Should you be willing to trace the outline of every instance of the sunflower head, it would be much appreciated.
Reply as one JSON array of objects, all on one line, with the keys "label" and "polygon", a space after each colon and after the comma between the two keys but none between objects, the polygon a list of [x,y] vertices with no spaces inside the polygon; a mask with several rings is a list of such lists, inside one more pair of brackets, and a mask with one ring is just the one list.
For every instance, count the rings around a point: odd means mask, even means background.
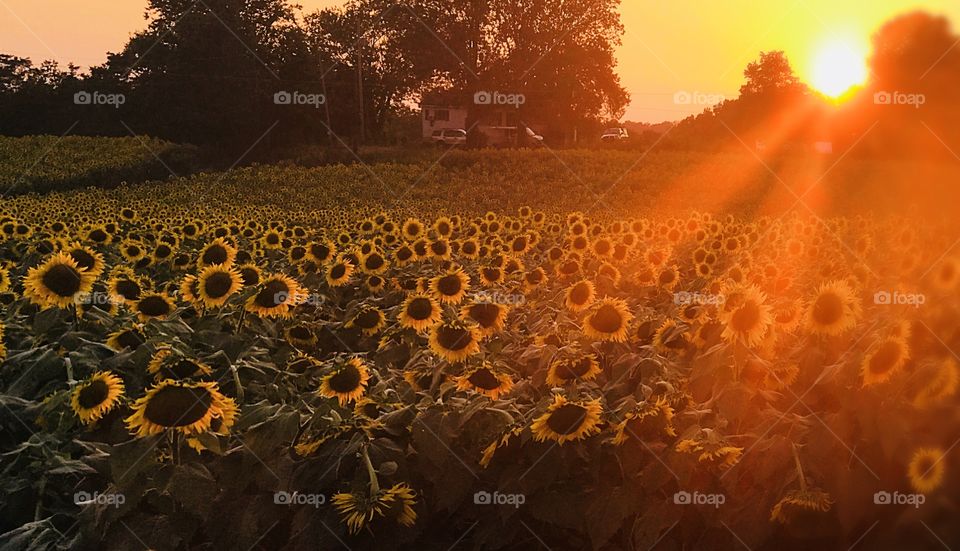
[{"label": "sunflower head", "polygon": [[81,269],[73,257],[63,251],[50,257],[42,265],[30,269],[24,283],[24,296],[33,303],[43,308],[66,308],[76,303],[79,298],[89,293],[97,276],[84,269]]},{"label": "sunflower head", "polygon": [[485,362],[484,364],[469,370],[459,377],[456,378],[457,385],[457,389],[463,391],[473,391],[488,397],[496,401],[500,396],[509,392],[513,386],[513,380],[508,374],[499,372],[490,364]]},{"label": "sunflower head", "polygon": [[627,338],[630,324],[634,317],[623,300],[610,298],[604,298],[596,303],[589,311],[583,323],[583,331],[586,336],[601,341],[624,342]]},{"label": "sunflower head", "polygon": [[124,386],[120,378],[109,372],[102,371],[94,373],[89,379],[79,384],[72,392],[71,401],[72,408],[83,424],[90,424],[100,419],[118,404],[124,392]]},{"label": "sunflower head", "polygon": [[455,320],[435,325],[430,329],[429,344],[432,351],[441,358],[451,363],[457,363],[480,351],[479,341],[481,337],[480,333],[475,325],[462,320]]},{"label": "sunflower head", "polygon": [[232,426],[237,416],[238,411],[235,402],[221,393],[215,382],[191,382],[168,379],[160,382],[133,404],[133,414],[126,419],[127,427],[135,432],[137,437],[144,437],[170,430],[176,431],[189,436],[212,430],[223,433]]},{"label": "sunflower head", "polygon": [[326,398],[336,398],[341,407],[352,401],[359,399],[364,393],[370,377],[369,367],[359,357],[353,357],[345,360],[338,359],[331,362],[328,373],[322,378],[319,393]]},{"label": "sunflower head", "polygon": [[599,399],[575,402],[569,401],[561,394],[554,394],[554,400],[548,407],[545,413],[535,419],[531,425],[531,431],[536,441],[541,442],[548,440],[554,441],[561,445],[569,441],[581,440],[600,431],[600,418],[602,407]]}]

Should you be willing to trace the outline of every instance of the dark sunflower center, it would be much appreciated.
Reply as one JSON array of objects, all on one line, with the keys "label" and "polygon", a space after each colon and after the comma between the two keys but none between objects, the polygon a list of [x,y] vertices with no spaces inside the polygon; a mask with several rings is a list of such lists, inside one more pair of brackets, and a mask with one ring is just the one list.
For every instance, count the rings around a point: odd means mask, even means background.
[{"label": "dark sunflower center", "polygon": [[591,359],[588,357],[584,357],[573,361],[563,362],[556,371],[558,376],[563,379],[573,379],[578,378],[584,375],[589,371],[591,364]]},{"label": "dark sunflower center", "polygon": [[226,248],[220,245],[210,245],[204,252],[201,259],[203,263],[209,265],[222,264],[228,261],[229,256]]},{"label": "dark sunflower center", "polygon": [[500,381],[488,368],[480,368],[468,377],[468,381],[474,386],[484,390],[493,390],[500,387]]},{"label": "dark sunflower center", "polygon": [[117,281],[115,288],[118,294],[119,294],[127,300],[134,301],[139,299],[141,292],[141,288],[135,281],[128,279],[122,279]]},{"label": "dark sunflower center", "polygon": [[240,271],[241,277],[243,284],[247,286],[254,285],[259,283],[259,273],[254,269],[249,267],[243,269]]},{"label": "dark sunflower center", "polygon": [[280,236],[275,233],[271,233],[266,236],[266,242],[271,245],[275,245],[279,243],[280,241]]},{"label": "dark sunflower center", "polygon": [[590,319],[591,326],[598,331],[604,333],[614,333],[620,330],[623,325],[623,318],[619,311],[612,305],[606,304],[598,309]]},{"label": "dark sunflower center", "polygon": [[258,306],[264,308],[273,308],[285,303],[289,292],[289,287],[282,280],[269,280],[262,290],[255,296],[254,303]]},{"label": "dark sunflower center", "polygon": [[466,348],[473,342],[473,335],[466,329],[457,327],[453,327],[444,325],[437,329],[437,341],[445,350],[458,351]]},{"label": "dark sunflower center", "polygon": [[181,359],[172,365],[166,366],[164,371],[172,377],[170,378],[179,379],[189,378],[196,375],[201,371],[198,365],[193,361],[186,359]]},{"label": "dark sunflower center", "polygon": [[462,289],[462,283],[459,277],[454,274],[444,276],[438,280],[438,289],[441,294],[447,296],[456,296]]},{"label": "dark sunflower center", "polygon": [[813,308],[812,315],[813,319],[819,324],[824,325],[830,325],[837,322],[842,318],[844,309],[844,304],[840,296],[833,293],[826,293],[817,298]]},{"label": "dark sunflower center", "polygon": [[368,403],[363,405],[362,410],[363,415],[370,418],[377,418],[380,414],[380,410],[379,406],[375,403]]},{"label": "dark sunflower center", "polygon": [[377,327],[381,320],[381,313],[377,310],[373,309],[363,310],[360,314],[358,314],[354,320],[354,324],[362,329],[371,329]]},{"label": "dark sunflower center", "polygon": [[326,260],[332,252],[329,247],[323,244],[312,244],[310,247],[310,252],[312,256],[321,261]]},{"label": "dark sunflower center", "polygon": [[483,303],[472,305],[469,310],[469,316],[481,326],[485,328],[491,327],[495,325],[498,319],[500,312],[500,308],[498,305],[490,303]]},{"label": "dark sunflower center", "polygon": [[215,299],[220,298],[228,294],[233,285],[233,278],[228,272],[215,272],[205,279],[203,286],[205,293],[211,298]]},{"label": "dark sunflower center", "polygon": [[169,257],[173,251],[168,245],[162,244],[157,246],[155,250],[154,254],[157,258],[161,259]]},{"label": "dark sunflower center", "polygon": [[331,376],[328,382],[331,389],[338,393],[346,393],[354,391],[360,385],[361,377],[360,371],[354,365],[347,365]]},{"label": "dark sunflower center", "polygon": [[332,267],[330,271],[330,275],[331,279],[335,280],[339,280],[344,277],[347,269],[345,264],[340,263]]},{"label": "dark sunflower center", "polygon": [[737,331],[744,332],[749,331],[758,326],[761,318],[761,312],[758,304],[751,299],[735,312],[731,319],[731,325]]},{"label": "dark sunflower center", "polygon": [[145,342],[141,334],[134,330],[128,330],[119,334],[117,338],[117,343],[126,348],[134,349],[144,342]]},{"label": "dark sunflower center", "polygon": [[474,255],[477,251],[477,245],[473,242],[465,242],[462,246],[462,251],[467,255]]},{"label": "dark sunflower center", "polygon": [[421,297],[413,299],[408,305],[406,311],[407,315],[413,319],[418,321],[422,321],[430,318],[434,311],[433,306],[429,299]]},{"label": "dark sunflower center", "polygon": [[170,305],[163,297],[157,296],[148,296],[138,302],[137,307],[138,311],[143,314],[151,317],[164,316],[170,313]]},{"label": "dark sunflower center", "polygon": [[103,242],[109,239],[108,234],[104,231],[100,229],[96,229],[89,233],[88,237],[95,242]]},{"label": "dark sunflower center", "polygon": [[365,260],[365,267],[369,270],[375,270],[379,269],[383,266],[385,262],[383,258],[378,254],[375,253],[368,256]]},{"label": "dark sunflower center", "polygon": [[82,249],[73,249],[69,254],[77,264],[79,268],[88,270],[94,268],[96,261],[95,257],[88,252]]},{"label": "dark sunflower center", "polygon": [[172,385],[164,387],[158,391],[149,400],[144,411],[144,418],[153,423],[165,427],[181,427],[190,425],[202,419],[208,412],[213,400],[212,395],[204,388],[191,388]]},{"label": "dark sunflower center", "polygon": [[552,412],[547,420],[547,424],[551,430],[560,435],[568,435],[577,432],[581,427],[586,419],[587,413],[586,409],[579,405],[567,403],[561,406]]},{"label": "dark sunflower center", "polygon": [[45,288],[57,295],[63,297],[67,297],[72,296],[80,290],[81,282],[81,278],[79,272],[71,266],[63,264],[57,264],[49,268],[42,276],[42,282]]},{"label": "dark sunflower center", "polygon": [[870,371],[877,374],[882,374],[892,369],[900,358],[901,350],[899,343],[892,341],[888,341],[881,345],[875,354],[871,358],[869,364]]},{"label": "dark sunflower center", "polygon": [[430,249],[432,253],[439,256],[444,256],[448,251],[447,243],[440,241],[436,242],[430,243]]},{"label": "dark sunflower center", "polygon": [[543,273],[538,270],[537,271],[531,272],[526,275],[526,281],[531,284],[537,284],[541,282],[543,278]]},{"label": "dark sunflower center", "polygon": [[589,299],[590,289],[586,283],[578,283],[571,291],[570,296],[571,302],[577,305],[582,305]]},{"label": "dark sunflower center", "polygon": [[289,333],[292,338],[300,340],[308,340],[312,338],[312,334],[308,328],[304,326],[296,326],[290,329]]},{"label": "dark sunflower center", "polygon": [[89,409],[97,406],[104,402],[107,398],[109,393],[109,388],[106,382],[100,379],[95,379],[81,389],[78,396],[78,402],[82,409]]},{"label": "dark sunflower center", "polygon": [[408,247],[404,246],[397,251],[396,254],[397,259],[401,261],[405,261],[409,259],[413,256],[413,251]]},{"label": "dark sunflower center", "polygon": [[496,281],[500,280],[501,272],[499,268],[484,268],[483,271],[484,277],[489,281]]}]

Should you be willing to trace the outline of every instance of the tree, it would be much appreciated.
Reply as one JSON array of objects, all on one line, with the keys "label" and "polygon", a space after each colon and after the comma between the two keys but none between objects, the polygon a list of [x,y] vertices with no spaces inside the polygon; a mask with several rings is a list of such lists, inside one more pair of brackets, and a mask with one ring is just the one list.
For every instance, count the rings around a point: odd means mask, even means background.
[{"label": "tree", "polygon": [[804,86],[795,74],[789,61],[783,51],[771,51],[767,52],[761,52],[758,60],[748,64],[744,72],[746,82],[740,88],[741,95],[760,95],[784,92],[788,93],[802,91]]}]

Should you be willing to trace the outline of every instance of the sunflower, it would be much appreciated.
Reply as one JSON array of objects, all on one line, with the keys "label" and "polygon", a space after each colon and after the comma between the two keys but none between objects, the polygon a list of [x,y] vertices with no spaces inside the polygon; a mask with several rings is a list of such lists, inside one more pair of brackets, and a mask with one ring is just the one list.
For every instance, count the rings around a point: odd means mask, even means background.
[{"label": "sunflower", "polygon": [[209,366],[202,362],[185,357],[167,346],[155,352],[147,366],[147,371],[154,376],[157,381],[168,379],[180,380],[210,375],[213,371]]},{"label": "sunflower", "polygon": [[9,290],[11,286],[11,282],[8,269],[0,265],[0,293],[4,293]]},{"label": "sunflower", "polygon": [[477,301],[463,306],[460,312],[463,319],[470,321],[476,324],[478,333],[483,337],[490,336],[503,330],[505,321],[509,312],[509,307],[492,302],[486,301]]},{"label": "sunflower", "polygon": [[665,319],[654,332],[650,343],[656,348],[664,352],[675,351],[681,351],[687,347],[690,337],[686,327],[678,323],[672,319]]},{"label": "sunflower", "polygon": [[71,405],[73,410],[84,424],[90,424],[100,419],[117,405],[124,392],[124,386],[122,380],[112,373],[105,371],[98,371],[85,381],[79,384],[72,392]]},{"label": "sunflower", "polygon": [[854,328],[860,313],[860,302],[847,282],[840,280],[822,284],[807,309],[805,317],[805,325],[810,333],[818,335],[835,336]]},{"label": "sunflower", "polygon": [[197,284],[200,299],[207,308],[221,306],[235,293],[242,287],[242,277],[236,269],[220,264],[206,266],[198,275]]},{"label": "sunflower", "polygon": [[[64,248],[64,252],[71,256],[76,263],[78,268],[86,271],[97,278],[103,273],[105,266],[103,256],[99,253],[88,247],[84,246],[77,242],[75,242]],[[2,282],[0,282],[0,287],[2,287]]]},{"label": "sunflower", "polygon": [[917,492],[926,494],[936,489],[941,485],[945,473],[944,450],[940,448],[920,448],[913,453],[908,466],[907,472],[912,488]]},{"label": "sunflower", "polygon": [[417,518],[413,507],[416,495],[405,483],[397,484],[386,490],[380,490],[373,494],[343,493],[335,494],[332,499],[333,505],[341,515],[351,534],[355,534],[377,517],[390,517],[399,524],[406,527],[412,526]]},{"label": "sunflower", "polygon": [[582,311],[589,307],[593,302],[595,298],[595,291],[593,283],[588,280],[582,280],[568,288],[565,294],[565,303],[567,308],[574,313]]},{"label": "sunflower", "polygon": [[556,359],[550,363],[546,379],[547,383],[553,386],[563,386],[574,381],[586,381],[591,380],[597,376],[601,370],[595,354],[582,354],[572,358]]},{"label": "sunflower", "polygon": [[336,246],[332,241],[326,240],[309,242],[306,248],[307,257],[319,264],[324,264],[334,258],[337,251]]},{"label": "sunflower", "polygon": [[63,251],[48,258],[42,265],[30,269],[24,283],[24,296],[33,303],[43,308],[57,307],[64,308],[76,303],[81,296],[88,294],[91,290],[96,277],[92,274],[80,268],[74,259]]},{"label": "sunflower", "polygon": [[720,320],[725,326],[721,336],[729,342],[734,343],[740,342],[746,346],[752,348],[760,344],[773,322],[770,306],[766,304],[766,295],[753,285],[744,287],[732,293],[737,298],[726,303],[720,313]]},{"label": "sunflower", "polygon": [[232,266],[237,254],[237,248],[232,245],[221,237],[214,240],[202,249],[197,260],[197,266],[201,268],[214,265],[221,265],[227,267]]},{"label": "sunflower", "polygon": [[357,400],[363,395],[370,377],[369,368],[360,358],[354,357],[344,362],[335,361],[331,372],[322,378],[319,391],[320,395],[326,398],[336,398],[342,408],[346,403]]},{"label": "sunflower", "polygon": [[133,351],[147,340],[140,325],[134,325],[134,326],[118,330],[109,334],[105,344],[110,348],[117,351],[121,351],[128,348]]},{"label": "sunflower", "polygon": [[523,276],[523,290],[528,293],[546,283],[547,279],[547,275],[545,271],[542,267],[538,267],[528,272]]},{"label": "sunflower", "polygon": [[929,366],[922,374],[930,374],[921,379],[922,383],[913,394],[913,403],[915,407],[924,408],[941,402],[953,396],[960,385],[960,367],[951,356],[933,366]]},{"label": "sunflower", "polygon": [[402,327],[409,328],[419,332],[440,322],[442,315],[441,309],[437,301],[430,296],[422,294],[412,294],[406,298],[400,307],[400,313],[398,316],[398,321]]},{"label": "sunflower", "polygon": [[479,341],[481,336],[475,325],[461,320],[455,320],[435,325],[430,329],[429,340],[430,349],[439,357],[451,363],[457,363],[480,351]]},{"label": "sunflower", "polygon": [[369,305],[363,305],[350,321],[346,325],[347,328],[359,328],[365,336],[374,335],[382,329],[386,322],[386,318],[383,312],[375,306]]},{"label": "sunflower", "polygon": [[111,300],[133,306],[140,298],[145,291],[147,286],[143,278],[134,275],[133,271],[125,267],[113,270],[107,285]]},{"label": "sunflower", "polygon": [[248,299],[245,310],[263,317],[288,317],[292,315],[292,308],[307,299],[306,291],[294,280],[282,274],[274,274],[264,277],[258,287],[258,291]]},{"label": "sunflower", "polygon": [[676,452],[697,455],[699,462],[718,467],[722,470],[728,469],[738,463],[743,452],[743,448],[729,445],[715,433],[701,430],[695,438],[688,438],[680,441],[675,447]]},{"label": "sunflower", "polygon": [[436,299],[445,304],[457,304],[462,301],[464,296],[470,287],[469,278],[460,267],[448,271],[431,279],[429,283],[429,291]]},{"label": "sunflower", "polygon": [[648,401],[641,404],[634,410],[627,413],[621,422],[614,427],[614,437],[611,442],[616,445],[622,445],[631,437],[643,440],[655,438],[660,438],[664,436],[675,437],[676,433],[672,422],[674,414],[674,410],[662,396],[652,402]]},{"label": "sunflower", "polygon": [[513,380],[507,373],[499,373],[486,363],[464,373],[462,376],[455,378],[457,385],[457,389],[463,391],[473,391],[488,397],[492,400],[496,400],[502,395],[509,393],[513,386]]},{"label": "sunflower", "polygon": [[630,324],[634,317],[623,300],[610,298],[604,298],[594,305],[584,321],[583,330],[585,335],[596,340],[618,342],[624,342],[627,338]]},{"label": "sunflower", "polygon": [[168,379],[159,383],[147,391],[146,395],[136,401],[132,406],[134,413],[125,420],[129,429],[135,432],[137,437],[144,437],[161,433],[167,430],[174,430],[188,436],[202,433],[212,429],[215,424],[219,425],[219,432],[228,430],[235,422],[238,412],[234,400],[222,394],[215,382],[191,382]]},{"label": "sunflower", "polygon": [[828,493],[817,487],[797,490],[791,490],[775,504],[771,511],[770,520],[785,524],[793,523],[799,518],[814,513],[824,513],[830,511],[833,501]]},{"label": "sunflower", "polygon": [[317,345],[318,338],[308,325],[302,323],[288,327],[284,330],[284,334],[288,343],[299,349],[310,349]]},{"label": "sunflower", "polygon": [[909,358],[909,347],[904,340],[897,338],[888,338],[879,343],[874,350],[865,356],[861,364],[861,374],[864,387],[887,381],[905,365]]},{"label": "sunflower", "polygon": [[329,286],[334,287],[338,287],[346,285],[354,271],[354,264],[348,260],[344,259],[340,259],[331,264],[326,274],[326,280]]},{"label": "sunflower", "polygon": [[524,428],[523,424],[511,428],[484,449],[483,453],[479,462],[480,466],[484,469],[488,467],[498,449],[506,446],[517,436],[523,432]]},{"label": "sunflower", "polygon": [[175,306],[171,298],[164,293],[149,293],[143,295],[134,305],[134,310],[137,314],[140,321],[145,322],[151,319],[163,319],[168,317],[174,310]]},{"label": "sunflower", "polygon": [[581,440],[600,431],[599,423],[602,407],[599,399],[576,402],[568,401],[562,394],[555,394],[553,403],[549,405],[545,413],[533,421],[531,425],[531,431],[536,441],[541,442],[548,440],[554,441],[561,445],[568,441]]}]

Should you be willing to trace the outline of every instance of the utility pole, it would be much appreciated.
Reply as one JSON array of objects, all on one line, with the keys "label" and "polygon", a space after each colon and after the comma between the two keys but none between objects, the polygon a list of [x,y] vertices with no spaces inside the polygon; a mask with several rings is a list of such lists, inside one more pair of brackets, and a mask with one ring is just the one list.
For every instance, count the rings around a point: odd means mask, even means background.
[{"label": "utility pole", "polygon": [[361,21],[359,18],[357,24],[358,43],[356,60],[357,74],[357,86],[359,110],[359,119],[360,123],[359,132],[359,145],[363,144],[365,140],[365,118],[363,82],[362,71],[362,48]]},{"label": "utility pole", "polygon": [[323,63],[322,53],[319,62],[321,73],[322,91],[324,99],[324,105],[326,124],[326,132],[328,140],[328,147],[332,147],[333,143],[333,133],[331,123],[329,107],[329,101],[326,83],[326,72],[324,68],[324,61]]}]

